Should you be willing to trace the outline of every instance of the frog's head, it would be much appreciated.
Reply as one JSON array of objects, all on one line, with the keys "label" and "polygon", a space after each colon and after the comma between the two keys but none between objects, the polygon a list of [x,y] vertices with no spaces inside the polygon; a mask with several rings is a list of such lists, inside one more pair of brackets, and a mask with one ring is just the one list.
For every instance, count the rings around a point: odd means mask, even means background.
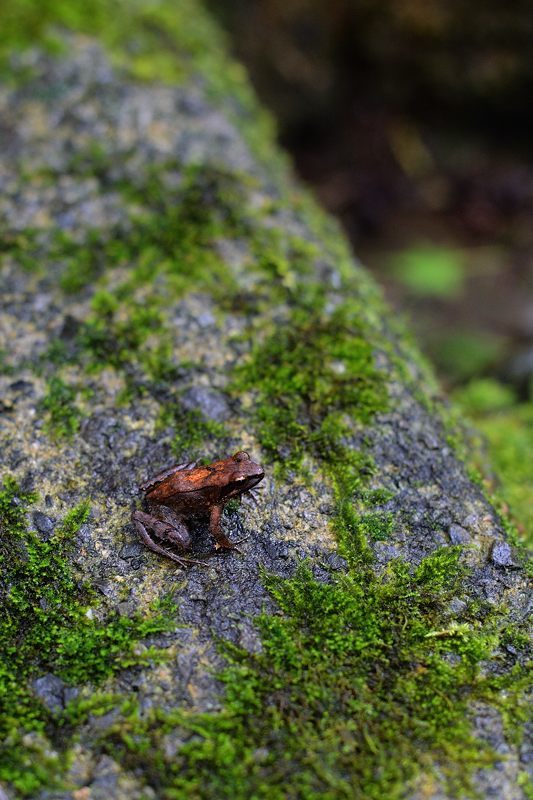
[{"label": "frog's head", "polygon": [[230,458],[234,464],[234,480],[239,493],[247,491],[257,485],[264,478],[264,472],[263,468],[252,460],[247,452],[243,451],[238,451]]}]

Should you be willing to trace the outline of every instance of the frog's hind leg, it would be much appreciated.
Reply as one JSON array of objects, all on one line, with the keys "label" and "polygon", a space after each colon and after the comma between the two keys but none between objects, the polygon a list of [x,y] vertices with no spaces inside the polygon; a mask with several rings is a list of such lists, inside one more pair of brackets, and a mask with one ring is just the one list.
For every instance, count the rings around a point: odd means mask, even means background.
[{"label": "frog's hind leg", "polygon": [[135,511],[132,516],[132,521],[138,534],[144,543],[151,549],[160,554],[164,555],[178,563],[181,567],[186,567],[192,564],[207,566],[204,562],[188,558],[178,556],[155,542],[148,531],[149,529],[160,538],[170,538],[174,529],[169,524],[141,511]]}]

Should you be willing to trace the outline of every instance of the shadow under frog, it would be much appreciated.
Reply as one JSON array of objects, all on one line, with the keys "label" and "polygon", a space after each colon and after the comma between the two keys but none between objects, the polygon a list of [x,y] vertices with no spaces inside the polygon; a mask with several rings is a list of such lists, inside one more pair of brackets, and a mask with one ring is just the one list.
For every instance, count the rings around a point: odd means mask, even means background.
[{"label": "shadow under frog", "polygon": [[135,511],[131,517],[137,532],[145,544],[153,550],[172,559],[182,566],[206,563],[177,555],[162,545],[163,542],[184,552],[191,549],[191,537],[184,519],[204,514],[209,514],[209,529],[216,542],[216,549],[238,549],[222,531],[221,519],[225,504],[230,500],[252,490],[264,477],[263,468],[252,460],[246,452],[240,451],[231,456],[204,466],[188,463],[171,467],[161,472],[152,479],[141,485],[140,490],[145,492],[145,502],[148,512]]}]

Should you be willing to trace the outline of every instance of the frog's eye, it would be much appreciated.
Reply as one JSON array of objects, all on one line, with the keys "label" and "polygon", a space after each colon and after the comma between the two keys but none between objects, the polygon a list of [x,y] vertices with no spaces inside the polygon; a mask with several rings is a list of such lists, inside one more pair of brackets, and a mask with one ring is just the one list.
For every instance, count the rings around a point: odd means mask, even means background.
[{"label": "frog's eye", "polygon": [[245,460],[250,460],[250,457],[248,453],[244,451],[240,451],[236,453],[235,453],[233,457],[234,460],[238,462],[247,461]]}]

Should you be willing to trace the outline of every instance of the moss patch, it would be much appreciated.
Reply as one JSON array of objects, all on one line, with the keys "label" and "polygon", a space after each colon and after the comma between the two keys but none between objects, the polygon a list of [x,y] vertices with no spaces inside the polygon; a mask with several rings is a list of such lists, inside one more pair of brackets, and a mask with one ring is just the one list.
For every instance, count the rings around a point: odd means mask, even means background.
[{"label": "moss patch", "polygon": [[[518,404],[509,388],[491,380],[476,380],[455,394],[455,399],[462,409],[472,420],[483,436],[487,446],[490,464],[497,472],[497,486],[493,486],[505,510],[509,511],[517,526],[520,537],[529,545],[533,545],[533,510],[531,502],[533,483],[531,468],[533,461],[533,402]],[[480,446],[474,462],[482,474],[487,474],[487,454],[485,448]]]},{"label": "moss patch", "polygon": [[78,581],[69,563],[69,554],[75,546],[76,533],[89,516],[89,505],[83,502],[66,515],[49,540],[44,541],[26,525],[26,510],[37,498],[36,494],[22,491],[13,480],[8,478],[0,492],[0,543],[2,613],[0,621],[0,741],[0,779],[13,785],[24,796],[33,795],[41,785],[49,786],[56,782],[60,764],[45,764],[27,747],[28,734],[46,735],[54,715],[32,693],[30,684],[33,679],[50,672],[72,685],[89,682],[95,684],[125,667],[159,658],[161,653],[150,647],[140,656],[134,652],[135,643],[153,634],[171,629],[176,625],[170,616],[156,609],[151,616],[122,617],[112,614],[98,621],[93,613],[99,603],[95,593],[88,584]]},{"label": "moss patch", "polygon": [[60,376],[52,376],[48,381],[45,395],[41,402],[41,407],[46,411],[46,419],[45,428],[47,432],[59,438],[72,436],[79,428],[82,413],[76,403],[76,389],[64,382]]},{"label": "moss patch", "polygon": [[328,463],[346,458],[349,452],[343,445],[343,436],[350,433],[349,421],[368,422],[376,412],[386,408],[387,399],[384,381],[374,366],[372,345],[363,335],[358,321],[356,303],[348,301],[340,305],[330,314],[325,314],[323,294],[317,289],[310,303],[302,303],[276,333],[270,335],[253,349],[250,360],[237,370],[234,391],[251,390],[257,395],[254,412],[259,441],[268,456],[286,469],[299,467],[306,453]]},{"label": "moss patch", "polygon": [[[373,285],[354,275],[344,246],[318,212],[291,198],[292,207],[329,242],[320,250],[295,236],[276,231],[276,204],[254,216],[247,206],[247,180],[214,168],[164,164],[127,185],[111,180],[109,155],[92,145],[71,168],[73,174],[92,174],[131,205],[130,225],[104,234],[89,231],[82,244],[67,236],[52,237],[52,255],[62,268],[57,281],[64,294],[92,295],[92,311],[74,336],[71,356],[55,346],[56,359],[67,356],[90,371],[109,366],[127,377],[129,393],[170,387],[179,366],[168,343],[166,305],[192,290],[208,291],[222,309],[242,314],[250,324],[241,344],[248,354],[232,375],[234,396],[252,403],[241,411],[267,456],[283,472],[320,471],[332,481],[336,502],[335,529],[348,572],[337,577],[318,565],[303,564],[289,581],[263,576],[279,612],[257,619],[264,650],[257,655],[223,645],[228,665],[222,677],[227,692],[223,711],[201,716],[155,709],[142,713],[135,702],[96,693],[73,704],[61,720],[71,731],[91,714],[118,708],[120,718],[94,743],[140,773],[164,797],[322,797],[399,798],[423,774],[429,782],[439,774],[455,796],[470,792],[472,771],[491,760],[491,753],[473,738],[468,720],[468,702],[479,698],[503,705],[508,725],[522,713],[511,708],[525,681],[520,659],[525,640],[521,631],[504,630],[498,615],[471,603],[457,620],[450,611],[450,600],[464,592],[464,573],[453,548],[434,553],[415,570],[398,561],[376,576],[370,541],[387,539],[395,522],[385,510],[386,493],[366,489],[369,474],[378,479],[368,455],[355,449],[377,413],[387,408],[387,377],[378,370],[373,357],[381,347],[390,355],[402,383],[407,377],[387,340],[380,341],[381,311]],[[8,482],[2,502],[7,604],[14,609],[2,624],[9,659],[4,693],[7,752],[2,775],[27,794],[56,780],[58,764],[31,766],[20,741],[25,730],[43,734],[60,726],[31,695],[27,682],[51,669],[66,681],[96,683],[136,660],[131,642],[165,626],[165,617],[91,620],[85,612],[94,599],[89,586],[78,586],[68,564],[69,547],[86,510],[79,508],[49,542],[43,542],[25,526],[24,507],[33,500]],[[208,21],[195,3],[158,0],[149,6],[101,0],[37,3],[32,1],[11,10],[4,33],[10,48],[53,37],[49,22],[98,35],[137,76],[177,81],[199,70],[225,101],[240,91]],[[174,394],[162,417],[177,427],[175,453],[197,448],[206,436],[224,437],[223,430],[176,406]],[[239,287],[217,252],[218,239],[236,239],[250,247],[252,290]],[[9,253],[33,269],[42,244],[41,234],[28,231],[7,244]],[[49,386],[50,415],[67,428],[77,399],[62,386]],[[502,637],[516,648],[497,678],[485,675],[484,667]],[[259,139],[255,103],[237,102],[240,126]],[[317,256],[331,263],[339,275],[316,278]],[[175,755],[169,756],[166,735],[179,737]],[[127,50],[133,37],[138,49]]]},{"label": "moss patch", "polygon": [[[449,601],[460,591],[462,573],[456,549],[450,548],[433,553],[413,572],[399,560],[390,564],[385,574],[377,579],[363,556],[348,574],[319,583],[308,565],[302,564],[292,579],[283,581],[271,576],[263,577],[280,610],[278,614],[261,616],[257,621],[263,648],[257,656],[227,645],[222,648],[230,666],[220,676],[227,690],[223,712],[201,715],[155,710],[141,716],[134,707],[99,744],[129,767],[140,767],[161,798],[234,796],[238,798],[339,797],[400,799],[421,772],[429,784],[439,776],[454,797],[472,795],[471,777],[474,769],[492,763],[493,754],[472,737],[468,708],[473,698],[497,702],[503,688],[514,695],[525,683],[524,672],[517,668],[504,678],[486,677],[481,666],[496,644],[497,634],[490,624],[480,627],[478,607],[466,611],[460,624],[454,621],[448,610]],[[165,736],[177,733],[181,744],[172,759],[164,756]],[[516,709],[513,719],[525,717],[525,709]]]},{"label": "moss patch", "polygon": [[178,403],[168,403],[163,410],[160,420],[161,425],[170,426],[176,431],[172,441],[172,450],[178,460],[196,460],[202,456],[202,446],[205,445],[206,440],[215,439],[219,444],[222,453],[225,449],[225,441],[227,434],[223,425],[212,420],[207,420],[196,410],[185,409]]},{"label": "moss patch", "polygon": [[[274,127],[271,117],[259,106],[251,89],[244,68],[228,58],[224,35],[205,11],[200,0],[157,0],[148,4],[142,0],[27,0],[22,3],[0,0],[2,27],[0,34],[0,61],[5,73],[9,74],[13,54],[39,44],[56,53],[65,49],[63,30],[95,36],[108,50],[116,64],[138,79],[179,84],[201,74],[212,102],[223,104],[227,113],[235,119],[257,157],[268,163],[270,171],[281,171],[286,163],[274,143]],[[12,71],[13,79],[19,80],[32,69],[24,70],[19,66]],[[95,148],[95,156],[102,162],[101,154]],[[228,105],[226,99],[232,96],[233,102]]]}]

